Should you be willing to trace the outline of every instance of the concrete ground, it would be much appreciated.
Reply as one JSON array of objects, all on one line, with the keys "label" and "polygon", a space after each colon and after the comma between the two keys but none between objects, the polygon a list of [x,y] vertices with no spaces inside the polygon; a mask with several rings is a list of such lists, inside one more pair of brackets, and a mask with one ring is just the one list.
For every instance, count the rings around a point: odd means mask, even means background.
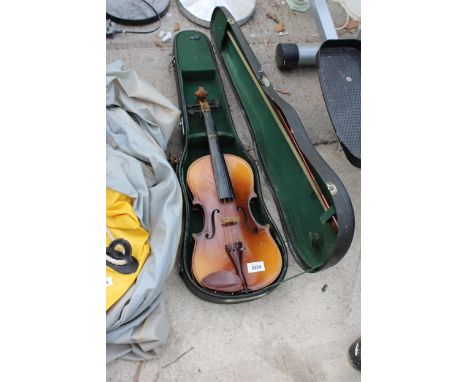
[{"label": "concrete ground", "polygon": [[[302,68],[286,73],[278,71],[274,63],[274,49],[278,42],[312,43],[320,41],[311,15],[293,12],[280,0],[258,0],[254,17],[241,28],[275,88],[291,93],[282,95],[298,112],[313,144],[342,180],[351,196],[356,216],[356,229],[353,243],[348,253],[341,262],[332,268],[316,274],[306,274],[287,282],[265,297],[252,302],[235,305],[219,305],[206,302],[194,296],[186,287],[175,268],[167,281],[166,300],[173,328],[169,342],[156,359],[144,363],[119,360],[107,365],[107,382],[218,381],[276,381],[351,382],[360,380],[360,373],[351,368],[347,353],[349,345],[360,335],[360,276],[361,272],[360,249],[360,170],[350,165],[338,143],[323,100],[317,75],[314,69]],[[147,80],[177,105],[177,93],[173,71],[171,67],[172,41],[159,48],[155,43],[156,34],[145,35],[117,35],[114,40],[107,40],[107,62],[123,58],[128,67],[135,69],[141,78]],[[168,13],[163,17],[161,30],[172,31],[177,22],[182,30],[197,29],[209,35],[209,31],[192,23],[179,12],[176,2],[172,1]],[[251,148],[250,138],[241,112],[226,81],[224,83],[235,125],[245,146]],[[344,25],[347,16],[340,5],[330,1],[329,6],[336,26]],[[288,36],[278,36],[273,30],[275,23],[266,17],[267,12],[275,13],[285,25]],[[168,152],[178,154],[182,148],[182,132],[177,128],[169,144]],[[274,204],[267,188],[262,186],[271,213],[280,226]],[[301,270],[291,257],[287,277],[299,273]],[[322,288],[326,283],[328,287],[323,293]]]}]

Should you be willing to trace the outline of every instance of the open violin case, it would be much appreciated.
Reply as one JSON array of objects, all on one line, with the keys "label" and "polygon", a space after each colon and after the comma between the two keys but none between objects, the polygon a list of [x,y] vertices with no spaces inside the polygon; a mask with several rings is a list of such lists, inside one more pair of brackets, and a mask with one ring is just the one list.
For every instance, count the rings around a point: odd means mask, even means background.
[{"label": "open violin case", "polygon": [[[184,200],[184,226],[182,233],[179,267],[182,278],[190,290],[201,299],[217,303],[233,303],[249,301],[263,296],[280,285],[286,275],[288,264],[288,250],[305,272],[316,272],[337,264],[349,249],[354,233],[354,213],[349,196],[342,182],[318,153],[310,141],[299,117],[294,109],[278,95],[250,48],[240,29],[227,9],[219,7],[214,10],[210,26],[212,46],[208,38],[201,32],[188,30],[179,32],[174,39],[174,61],[178,90],[179,104],[182,111],[181,124],[185,140],[184,148],[177,170]],[[271,236],[281,252],[282,266],[276,281],[260,290],[229,293],[211,290],[202,286],[196,281],[191,268],[194,245],[194,235],[202,231],[207,222],[202,210],[192,204],[192,196],[187,183],[187,171],[193,162],[210,153],[203,120],[193,107],[196,102],[194,94],[201,84],[207,90],[209,99],[217,106],[211,111],[223,153],[235,155],[246,160],[254,172],[254,190],[257,196],[250,203],[251,214],[260,225],[268,224]],[[260,187],[259,171],[256,164],[241,143],[232,120],[215,57],[215,51],[222,64],[249,126],[258,163],[262,168],[277,205],[285,234],[284,241],[266,208]]]}]

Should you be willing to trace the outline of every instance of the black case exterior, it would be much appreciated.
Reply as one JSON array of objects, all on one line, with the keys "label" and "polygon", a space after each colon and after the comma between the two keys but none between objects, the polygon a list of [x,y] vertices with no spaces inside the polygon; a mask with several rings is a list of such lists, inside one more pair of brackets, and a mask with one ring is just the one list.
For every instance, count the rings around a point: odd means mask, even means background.
[{"label": "black case exterior", "polygon": [[[181,31],[174,37],[174,60],[179,102],[182,113],[181,125],[185,135],[185,145],[177,171],[184,198],[184,225],[182,234],[179,264],[180,273],[188,288],[196,295],[205,300],[216,303],[236,303],[250,301],[263,296],[275,288],[284,280],[287,270],[288,258],[285,244],[265,207],[260,187],[259,176],[255,163],[240,142],[233,125],[214,55],[215,50],[220,59],[249,127],[257,157],[278,208],[286,236],[288,247],[294,258],[303,269],[309,272],[316,272],[332,266],[339,262],[349,249],[354,233],[354,213],[350,198],[344,186],[339,178],[318,153],[310,141],[299,117],[295,110],[277,94],[250,48],[239,27],[226,9],[218,6],[213,12],[211,28],[211,36],[214,46],[214,50],[206,36],[196,31]],[[235,154],[247,160],[254,172],[255,180],[255,191],[258,197],[252,211],[257,221],[263,224],[270,224],[272,234],[279,247],[283,257],[283,268],[276,282],[261,290],[244,295],[239,294],[216,293],[201,287],[191,275],[192,233],[201,231],[201,227],[191,221],[194,214],[189,193],[186,186],[186,168],[194,156],[208,155],[209,151],[207,142],[203,147],[203,140],[199,140],[196,148],[189,140],[198,135],[201,139],[203,134],[199,132],[189,139],[190,131],[195,122],[188,114],[188,104],[194,101],[187,101],[187,94],[191,93],[193,89],[184,89],[184,76],[191,79],[197,78],[197,83],[215,77],[219,91],[217,96],[221,102],[221,108],[226,114],[226,129],[218,133],[225,153]],[[267,170],[269,165],[265,161],[265,150],[258,145],[256,130],[251,122],[253,116],[249,114],[230,71],[220,51],[224,42],[223,28],[230,31],[236,40],[245,60],[255,75],[256,80],[272,106],[274,111],[281,120],[284,128],[291,132],[302,156],[313,173],[320,191],[326,198],[330,206],[326,220],[329,221],[332,212],[340,227],[330,240],[331,235],[326,238],[330,254],[313,269],[308,265],[293,239],[292,232],[298,228],[287,224],[285,217],[292,212],[284,207],[275,190],[275,184]],[[178,40],[182,39],[183,34],[193,34],[195,40],[206,40],[210,50],[200,53],[210,57],[213,62],[214,73],[203,71],[182,74],[181,63],[178,54]],[[315,225],[330,226],[324,219],[325,213],[314,216]],[[185,61],[204,60],[200,57],[185,57]],[[217,35],[213,28],[213,21],[217,17],[218,28]],[[301,208],[307,210],[309,204],[305,203]],[[236,70],[246,70],[239,66]],[[220,27],[224,20],[226,25]],[[283,171],[288,172],[286,167]]]}]

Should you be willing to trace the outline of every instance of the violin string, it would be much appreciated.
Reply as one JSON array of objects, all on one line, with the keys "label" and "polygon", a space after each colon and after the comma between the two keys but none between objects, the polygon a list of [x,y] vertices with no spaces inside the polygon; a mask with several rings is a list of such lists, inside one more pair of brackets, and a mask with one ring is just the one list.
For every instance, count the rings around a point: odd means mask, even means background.
[{"label": "violin string", "polygon": [[[226,183],[232,191],[232,199],[229,203],[228,205],[229,211],[230,216],[234,219],[233,225],[239,223],[235,223],[237,219],[240,223],[240,218],[237,211],[236,204],[235,194],[234,191],[230,177],[229,171],[226,162],[226,175],[228,179],[226,179]],[[239,237],[233,237],[233,241],[237,240],[241,240],[240,239]],[[230,228],[232,233],[234,228]],[[233,232],[232,235],[233,236],[234,236]]]},{"label": "violin string", "polygon": [[[230,175],[226,164],[226,175],[229,179],[226,179],[226,184],[231,187],[232,193],[232,198],[233,199],[228,202],[228,212],[231,218],[235,219],[232,224],[233,225],[238,223],[234,222],[236,221],[237,214],[235,210],[236,210],[236,206],[235,197],[233,189],[231,180],[230,179]],[[234,231],[233,226],[232,228],[230,223],[229,228],[231,232],[231,233],[233,244],[235,240],[240,240],[240,238],[238,237],[234,237]]]},{"label": "violin string", "polygon": [[[231,214],[234,220],[234,223],[232,224],[238,224],[240,223],[240,219],[236,210],[236,202],[234,197],[232,201],[230,204],[231,210],[230,214]],[[240,240],[240,238],[238,237],[233,240]]]},{"label": "violin string", "polygon": [[[223,219],[226,215],[226,208],[224,199],[222,199],[221,202],[220,209],[221,209],[220,213],[221,223],[221,227],[223,231],[224,240],[225,244],[225,248],[228,245],[231,240],[229,236],[229,232],[226,232],[225,226],[223,224]],[[215,183],[216,181],[216,175],[215,177]],[[218,171],[218,175],[219,177],[219,173]]]},{"label": "violin string", "polygon": [[[229,219],[229,206],[226,200],[227,199],[222,199],[222,203],[224,212],[224,216],[227,226],[223,225],[223,228],[225,232],[227,232],[228,241],[230,241],[226,244],[232,245],[233,243],[233,236],[230,228]],[[226,185],[225,175],[224,170],[221,174],[222,178],[221,182],[222,182],[223,185]]]},{"label": "violin string", "polygon": [[235,240],[234,234],[232,226],[233,225],[232,220],[231,220],[233,216],[232,216],[230,211],[230,207],[232,203],[233,202],[229,201],[227,202],[228,218],[228,228],[231,238],[231,244],[234,244]]},{"label": "violin string", "polygon": [[[225,234],[225,237],[227,233],[228,242],[227,243],[225,238],[225,244],[227,245],[231,245],[232,243],[232,233],[229,225],[229,223],[227,227],[222,224],[223,230]],[[228,218],[229,210],[225,199],[222,199],[221,202],[223,211],[221,219],[226,218]],[[219,179],[222,185],[226,185],[225,173],[223,170],[220,175],[218,171],[218,174],[221,179]],[[223,155],[221,152],[220,155]],[[224,161],[224,155],[223,158],[222,158]]]},{"label": "violin string", "polygon": [[[232,238],[230,235],[229,229],[227,230],[226,231],[226,226],[223,225],[223,223],[221,223],[224,231],[225,235],[227,234],[228,239],[226,240],[228,241],[224,243],[227,245],[231,244],[232,240]],[[226,218],[227,214],[226,213],[226,204],[224,198],[221,203],[223,207],[223,215],[221,218],[221,219]]]},{"label": "violin string", "polygon": [[[230,238],[230,243],[232,246],[233,242],[233,234],[231,228],[230,220],[229,202],[224,199],[223,200],[224,205],[225,203],[226,209],[226,218],[227,228],[228,234]],[[222,161],[223,159],[225,164],[224,169],[224,171],[222,171],[223,180],[223,184],[226,189],[230,188],[229,187],[227,176],[227,166],[226,159],[222,153],[220,154],[224,157],[222,157]]]}]

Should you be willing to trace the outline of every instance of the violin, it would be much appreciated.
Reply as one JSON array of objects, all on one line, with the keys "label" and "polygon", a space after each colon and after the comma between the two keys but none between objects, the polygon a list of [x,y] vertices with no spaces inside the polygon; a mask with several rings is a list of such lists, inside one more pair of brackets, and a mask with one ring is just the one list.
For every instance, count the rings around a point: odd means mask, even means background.
[{"label": "violin", "polygon": [[269,230],[269,225],[261,225],[254,218],[250,209],[250,201],[257,196],[254,190],[254,174],[248,162],[238,156],[222,153],[211,112],[211,106],[207,99],[208,94],[201,85],[195,93],[197,104],[203,118],[208,140],[210,154],[202,157],[192,163],[187,172],[187,185],[193,197],[192,204],[200,208],[204,215],[204,229],[194,236],[194,248],[192,258],[192,274],[200,285],[210,290],[222,292],[241,292],[256,291],[273,283],[280,274],[282,267],[282,258],[281,253]]}]

